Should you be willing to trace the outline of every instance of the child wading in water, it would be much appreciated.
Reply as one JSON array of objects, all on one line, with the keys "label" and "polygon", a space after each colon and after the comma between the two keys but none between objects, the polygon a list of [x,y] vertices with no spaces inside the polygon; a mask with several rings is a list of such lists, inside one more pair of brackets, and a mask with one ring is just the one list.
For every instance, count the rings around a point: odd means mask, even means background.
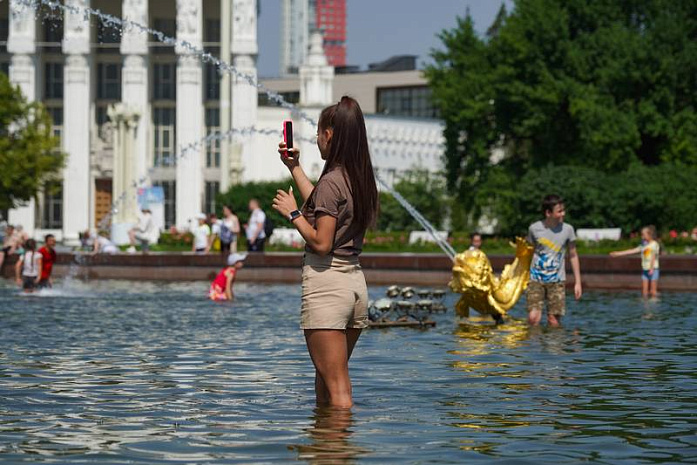
[{"label": "child wading in water", "polygon": [[616,257],[637,254],[641,254],[642,266],[642,293],[643,297],[656,297],[658,289],[659,269],[659,258],[660,246],[656,240],[656,229],[652,224],[641,229],[642,244],[636,248],[620,251],[611,252],[610,255]]},{"label": "child wading in water", "polygon": [[21,285],[25,293],[32,293],[40,281],[42,266],[42,254],[36,251],[36,243],[34,239],[28,239],[24,244],[25,251],[24,255],[20,257],[16,264],[16,279],[18,284]]},{"label": "child wading in water", "polygon": [[227,261],[227,266],[221,270],[212,283],[209,292],[209,298],[214,301],[234,300],[233,286],[236,276],[237,271],[243,267],[243,262],[246,258],[246,254],[233,253],[228,256]]}]

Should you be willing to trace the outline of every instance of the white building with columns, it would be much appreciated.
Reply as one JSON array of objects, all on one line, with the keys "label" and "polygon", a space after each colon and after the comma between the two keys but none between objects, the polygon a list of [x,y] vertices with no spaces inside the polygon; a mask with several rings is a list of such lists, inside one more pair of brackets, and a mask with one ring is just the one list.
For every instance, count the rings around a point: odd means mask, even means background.
[{"label": "white building with columns", "polygon": [[[20,224],[35,238],[51,231],[61,240],[75,243],[80,232],[97,226],[121,195],[128,178],[143,186],[158,185],[165,191],[165,225],[185,226],[197,213],[215,210],[215,195],[235,182],[282,179],[288,175],[276,153],[283,119],[293,118],[304,164],[311,175],[318,176],[323,164],[311,138],[317,133],[312,124],[286,108],[267,105],[248,80],[256,80],[257,34],[257,0],[65,0],[65,4],[79,9],[52,12],[44,8],[38,14],[18,0],[0,2],[0,72],[6,72],[28,99],[42,101],[53,118],[55,130],[68,157],[60,185],[41,194],[36,199],[9,212],[9,223]],[[415,167],[439,172],[442,165],[442,124],[439,120],[366,115],[375,167],[393,181],[396,173]],[[321,37],[317,35],[310,39],[310,49],[296,84],[298,109],[315,121],[323,107],[336,101],[337,79],[323,54]],[[222,75],[215,66],[204,62],[187,47],[167,45],[135,29],[118,30],[80,12],[87,7],[149,27],[203,49],[231,64],[243,75]],[[109,107],[120,102],[137,117],[133,119],[132,161],[114,160],[115,131],[109,116]],[[209,134],[239,130],[245,134],[207,144],[201,142]],[[273,131],[269,134],[247,131],[251,128]],[[182,147],[187,147],[185,156],[180,156]],[[136,196],[134,188],[127,195]]]}]

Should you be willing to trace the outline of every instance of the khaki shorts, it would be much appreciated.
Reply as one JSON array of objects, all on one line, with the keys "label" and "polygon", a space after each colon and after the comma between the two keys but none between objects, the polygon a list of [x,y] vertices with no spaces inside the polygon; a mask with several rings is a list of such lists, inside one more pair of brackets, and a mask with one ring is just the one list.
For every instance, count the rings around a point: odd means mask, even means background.
[{"label": "khaki shorts", "polygon": [[347,328],[363,329],[367,327],[368,319],[368,295],[366,282],[357,257],[321,256],[306,252],[303,263],[302,286],[301,329],[336,329],[343,330]]},{"label": "khaki shorts", "polygon": [[541,283],[534,281],[530,281],[528,285],[527,294],[527,306],[528,312],[537,311],[541,312],[544,308],[545,298],[548,301],[547,310],[549,314],[559,316],[564,316],[566,312],[565,282]]}]

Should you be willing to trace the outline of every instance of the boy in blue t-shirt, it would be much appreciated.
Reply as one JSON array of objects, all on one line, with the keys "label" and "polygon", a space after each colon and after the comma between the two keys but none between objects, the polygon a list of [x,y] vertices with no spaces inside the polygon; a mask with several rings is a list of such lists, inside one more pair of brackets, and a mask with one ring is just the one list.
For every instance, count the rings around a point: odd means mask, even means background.
[{"label": "boy in blue t-shirt", "polygon": [[548,195],[543,200],[541,209],[546,219],[533,223],[529,228],[527,241],[535,247],[530,273],[527,295],[528,320],[531,325],[539,325],[545,302],[547,299],[547,321],[550,326],[558,326],[566,310],[565,299],[565,254],[568,247],[575,282],[574,289],[575,299],[580,299],[582,295],[582,289],[580,271],[580,265],[575,243],[576,239],[574,228],[570,225],[563,222],[565,214],[564,203],[562,198],[556,195]]}]

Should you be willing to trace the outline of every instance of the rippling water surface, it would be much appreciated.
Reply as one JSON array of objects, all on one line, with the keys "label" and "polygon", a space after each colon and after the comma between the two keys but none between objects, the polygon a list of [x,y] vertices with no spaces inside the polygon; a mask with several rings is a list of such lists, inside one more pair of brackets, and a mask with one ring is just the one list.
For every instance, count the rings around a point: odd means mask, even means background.
[{"label": "rippling water surface", "polygon": [[[206,283],[166,284],[106,281],[69,284],[36,296],[23,296],[6,282],[0,284],[0,462],[91,463],[286,463],[292,461],[315,463],[506,463],[561,464],[586,462],[616,464],[661,463],[694,463],[697,458],[697,294],[664,294],[657,302],[644,302],[635,294],[588,293],[580,303],[570,303],[564,329],[529,328],[523,323],[524,301],[512,313],[514,318],[499,328],[481,317],[456,322],[452,312],[437,317],[438,327],[424,331],[409,329],[369,330],[361,337],[351,365],[356,405],[351,412],[314,410],[313,372],[298,325],[299,286],[237,285],[238,300],[230,306],[206,301]],[[384,288],[372,288],[372,297],[381,297]]]}]

